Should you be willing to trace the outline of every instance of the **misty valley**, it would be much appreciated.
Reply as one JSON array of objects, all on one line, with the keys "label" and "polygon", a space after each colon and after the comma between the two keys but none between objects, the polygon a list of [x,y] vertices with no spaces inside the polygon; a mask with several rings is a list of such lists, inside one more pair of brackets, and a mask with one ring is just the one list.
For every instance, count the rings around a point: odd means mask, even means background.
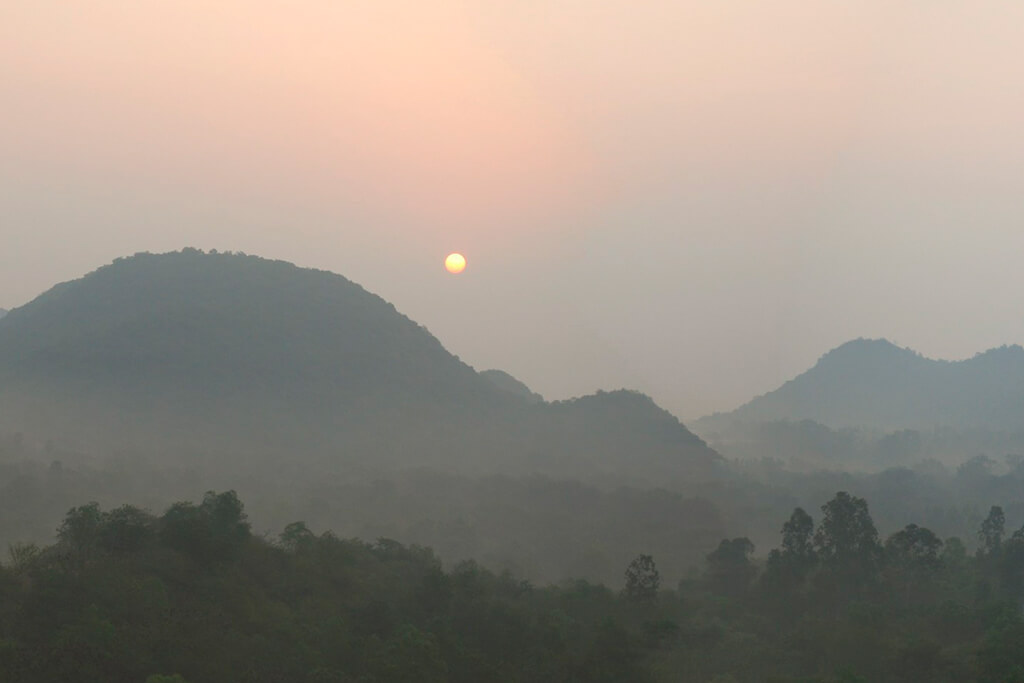
[{"label": "misty valley", "polygon": [[835,683],[909,681],[1009,683],[1024,680],[1024,351],[1008,345],[959,362],[935,361],[882,340],[855,340],[830,351],[802,375],[736,409],[695,420],[690,429],[642,393],[621,389],[550,402],[501,369],[476,372],[386,301],[338,275],[240,254],[187,250],[125,257],[0,315],[0,544],[8,553],[0,568],[0,681],[251,682],[715,682]]}]

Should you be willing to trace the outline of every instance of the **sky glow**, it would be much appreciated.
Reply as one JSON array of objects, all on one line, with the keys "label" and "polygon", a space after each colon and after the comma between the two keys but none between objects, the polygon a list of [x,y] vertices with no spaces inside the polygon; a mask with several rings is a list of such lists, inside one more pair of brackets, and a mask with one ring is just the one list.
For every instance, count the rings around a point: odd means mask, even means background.
[{"label": "sky glow", "polygon": [[[476,368],[502,367],[551,399],[625,386],[643,390],[685,419],[732,407],[809,367],[821,353],[853,337],[884,337],[935,357],[959,358],[991,346],[1024,341],[1019,292],[1024,290],[1024,61],[1019,34],[1024,4],[982,1],[969,3],[671,2],[279,2],[275,0],[155,3],[112,0],[101,3],[6,2],[0,19],[0,308],[21,305],[45,289],[129,253],[194,247],[244,251],[339,272],[385,297]],[[437,253],[450,244],[473,254],[473,275],[454,283],[437,265]]]}]

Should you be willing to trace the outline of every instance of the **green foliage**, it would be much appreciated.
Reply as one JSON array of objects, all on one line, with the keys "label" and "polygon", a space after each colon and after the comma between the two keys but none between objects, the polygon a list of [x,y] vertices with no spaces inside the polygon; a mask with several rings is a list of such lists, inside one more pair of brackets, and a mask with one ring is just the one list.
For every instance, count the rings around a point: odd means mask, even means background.
[{"label": "green foliage", "polygon": [[316,537],[308,528],[304,522],[298,521],[287,525],[279,537],[280,543],[283,548],[292,553],[301,551],[309,547],[314,541]]},{"label": "green foliage", "polygon": [[1010,540],[1003,544],[1000,560],[1000,578],[1003,589],[1008,598],[1024,603],[1024,538],[1015,534]]},{"label": "green foliage", "polygon": [[[955,538],[942,544],[932,530],[910,523],[888,537],[881,555],[849,572],[835,563],[871,547],[873,525],[865,501],[840,492],[824,508],[824,532],[800,509],[783,526],[781,542],[760,577],[749,538],[724,539],[709,556],[706,576],[681,583],[677,591],[660,589],[658,570],[649,554],[634,559],[621,595],[582,580],[541,588],[466,560],[445,571],[432,551],[382,538],[373,543],[314,534],[303,522],[289,523],[275,544],[251,535],[243,504],[233,492],[209,493],[198,503],[176,503],[158,518],[138,508],[120,507],[107,512],[92,503],[69,510],[55,546],[18,553],[19,562],[0,568],[0,680],[33,683],[68,680],[180,683],[187,681],[245,680],[250,682],[349,683],[421,682],[579,683],[719,680],[740,683],[919,683],[1013,683],[1024,673],[1021,573],[1024,563],[1024,533],[1003,541],[998,558],[969,554]],[[989,595],[978,594],[973,587],[983,578],[993,585]]]},{"label": "green foliage", "polygon": [[101,526],[103,521],[98,503],[93,502],[86,505],[71,509],[67,514],[57,533],[60,545],[66,559],[77,570],[83,569],[92,556],[99,539]]},{"label": "green foliage", "polygon": [[40,553],[40,549],[36,543],[15,543],[8,546],[8,551],[11,569],[17,573],[25,571],[36,559]]},{"label": "green foliage", "polygon": [[729,539],[723,539],[716,550],[707,556],[707,576],[711,585],[716,591],[728,595],[738,595],[744,593],[758,571],[749,558],[755,548],[753,544],[747,537]]},{"label": "green foliage", "polygon": [[771,585],[775,591],[789,593],[800,587],[817,563],[818,559],[814,546],[814,520],[802,508],[797,507],[782,528],[782,548],[770,551],[768,558],[764,580],[765,585]]},{"label": "green foliage", "polygon": [[1005,528],[1005,515],[1001,506],[992,506],[988,514],[982,524],[978,534],[982,545],[982,550],[990,556],[997,555],[1001,547]]},{"label": "green foliage", "polygon": [[815,549],[824,566],[831,572],[842,576],[844,581],[852,586],[870,579],[876,569],[881,556],[881,547],[877,530],[868,510],[867,501],[840,490],[830,502],[822,506],[823,519],[814,536]]},{"label": "green foliage", "polygon": [[[60,680],[172,682],[218,680],[327,683],[435,682],[646,681],[645,647],[663,646],[671,637],[671,625],[659,621],[652,627],[607,591],[576,586],[539,590],[508,575],[496,575],[469,561],[445,573],[431,550],[383,539],[371,544],[312,533],[302,522],[289,525],[276,545],[250,535],[243,506],[233,492],[208,493],[200,504],[176,503],[159,518],[126,506],[105,514],[96,504],[71,509],[56,547],[22,555],[19,571],[31,581],[0,570],[0,679],[29,683]],[[82,539],[92,539],[87,563],[73,565],[62,560],[67,545]]]},{"label": "green foliage", "polygon": [[1024,683],[1024,627],[1019,606],[1010,604],[997,611],[978,654],[980,672],[979,683]]},{"label": "green foliage", "polygon": [[250,537],[250,528],[241,502],[233,490],[218,494],[211,491],[207,493],[199,506],[184,502],[173,504],[160,521],[160,539],[166,545],[188,555],[197,561],[208,563],[233,557]]},{"label": "green foliage", "polygon": [[[246,512],[254,530],[280,529],[300,519],[311,529],[330,529],[341,536],[388,537],[432,548],[447,561],[476,557],[495,570],[507,570],[534,581],[554,582],[573,577],[619,585],[624,567],[640,549],[656,556],[664,580],[675,583],[689,567],[698,565],[727,531],[723,511],[697,490],[687,493],[622,486],[611,489],[581,482],[553,480],[545,477],[469,477],[426,470],[367,475],[348,471],[346,462],[337,462],[332,473],[290,466],[283,471],[247,467],[243,481]],[[125,498],[152,509],[165,510],[173,501],[192,496],[203,480],[225,480],[201,466],[185,469],[134,458],[111,458],[100,466],[59,450],[48,454],[34,445],[18,463],[0,463],[0,551],[17,542],[49,543],[68,509],[83,500],[98,500],[111,515],[125,515],[123,532],[138,536],[100,537],[99,545],[159,542],[160,523],[146,529],[131,521],[132,507],[118,513],[117,506]],[[644,546],[636,548],[636,528],[644,528]],[[65,461],[59,471],[49,464],[56,455]]]},{"label": "green foliage", "polygon": [[660,576],[653,558],[649,555],[639,555],[630,563],[625,572],[625,585],[624,592],[627,598],[632,600],[647,601],[656,599],[660,583]]},{"label": "green foliage", "polygon": [[106,550],[116,552],[137,552],[154,539],[155,535],[155,527],[151,515],[138,508],[128,504],[106,513],[103,518],[98,540],[100,546]]},{"label": "green foliage", "polygon": [[816,559],[816,555],[813,544],[814,523],[812,517],[801,508],[797,507],[788,521],[784,524],[782,532],[782,555],[796,564],[806,566],[813,565]]},{"label": "green foliage", "polygon": [[932,571],[938,569],[941,564],[940,553],[944,543],[930,530],[911,523],[902,530],[893,534],[885,542],[886,561],[890,562],[905,568],[922,571]]}]

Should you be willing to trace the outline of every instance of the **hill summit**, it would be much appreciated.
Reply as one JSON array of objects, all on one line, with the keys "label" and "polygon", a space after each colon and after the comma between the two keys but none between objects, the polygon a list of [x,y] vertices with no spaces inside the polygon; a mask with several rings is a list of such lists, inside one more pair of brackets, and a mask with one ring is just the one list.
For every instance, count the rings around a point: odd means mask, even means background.
[{"label": "hill summit", "polygon": [[771,392],[755,398],[732,412],[713,415],[699,421],[702,431],[737,422],[753,423],[786,420],[812,420],[832,428],[863,427],[880,430],[952,428],[963,430],[978,429],[1020,431],[1024,426],[1024,348],[1016,345],[991,349],[959,362],[929,359],[910,349],[900,348],[886,340],[856,339],[825,353],[813,367]]},{"label": "hill summit", "polygon": [[[625,406],[617,431],[599,445],[582,434],[607,432],[607,406],[594,411],[584,399],[572,415],[560,404],[551,404],[479,373],[448,352],[427,330],[398,312],[393,305],[339,275],[250,256],[188,249],[164,255],[142,254],[118,260],[78,280],[62,284],[0,319],[0,431],[17,431],[83,450],[157,454],[166,458],[218,458],[230,462],[341,462],[377,467],[435,466],[476,471],[554,471],[582,463],[603,470],[642,471],[645,465],[680,472],[710,467],[719,457],[676,420],[652,403]],[[643,433],[653,421],[662,427],[654,436]]]}]

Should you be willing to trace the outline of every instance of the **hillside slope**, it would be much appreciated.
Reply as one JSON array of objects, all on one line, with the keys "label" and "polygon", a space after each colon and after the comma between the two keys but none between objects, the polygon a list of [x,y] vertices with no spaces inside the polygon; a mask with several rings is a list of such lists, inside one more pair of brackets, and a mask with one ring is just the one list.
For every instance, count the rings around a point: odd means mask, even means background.
[{"label": "hillside slope", "polygon": [[507,393],[515,395],[530,403],[540,403],[544,401],[543,396],[531,390],[527,385],[508,373],[504,371],[496,369],[490,369],[479,372],[479,374],[497,388]]},{"label": "hillside slope", "polygon": [[939,428],[1017,431],[1024,429],[1024,348],[1015,345],[992,349],[960,362],[928,359],[909,349],[902,349],[885,340],[858,339],[844,344],[821,357],[815,366],[773,391],[752,400],[734,411],[703,418],[696,423],[703,434],[733,423],[755,423],[785,420],[812,420],[832,428],[864,427],[884,431],[903,429],[929,430]]},{"label": "hillside slope", "polygon": [[[143,254],[121,259],[78,280],[58,286],[0,320],[0,431],[17,432],[91,452],[144,453],[195,461],[214,453],[225,462],[330,462],[375,467],[435,466],[476,472],[545,471],[587,463],[604,472],[626,469],[642,473],[645,461],[680,472],[711,467],[718,456],[677,421],[650,402],[621,414],[615,443],[588,440],[588,448],[575,447],[581,418],[558,417],[566,408],[533,401],[499,387],[445,350],[439,341],[384,300],[340,276],[255,257],[187,251],[160,255]],[[645,433],[652,421],[662,426],[654,436]],[[582,421],[597,428],[606,417]],[[589,403],[577,403],[585,416]]]}]

